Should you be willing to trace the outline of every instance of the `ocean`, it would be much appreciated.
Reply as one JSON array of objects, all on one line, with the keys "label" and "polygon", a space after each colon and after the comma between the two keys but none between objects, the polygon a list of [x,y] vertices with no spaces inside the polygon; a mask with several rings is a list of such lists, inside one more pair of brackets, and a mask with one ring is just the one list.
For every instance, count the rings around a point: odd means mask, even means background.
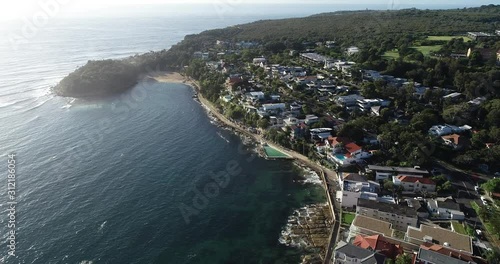
[{"label": "ocean", "polygon": [[[161,18],[107,18],[87,20],[65,19],[54,21],[20,49],[15,50],[4,42],[0,50],[1,69],[0,74],[0,162],[4,163],[5,173],[0,174],[1,241],[0,260],[10,263],[298,263],[301,251],[278,243],[280,234],[292,212],[304,205],[325,201],[320,184],[304,183],[306,173],[287,161],[268,161],[258,157],[253,150],[243,146],[239,137],[211,123],[204,108],[192,99],[193,89],[183,84],[141,82],[128,93],[103,100],[85,101],[53,96],[49,88],[74,69],[91,59],[116,58],[170,47],[186,35],[212,28],[252,21],[260,17],[235,17],[209,20],[205,17]],[[8,257],[8,229],[7,156],[16,153],[16,215],[15,257]]]},{"label": "ocean", "polygon": [[[70,17],[52,18],[21,43],[14,45],[9,36],[21,34],[21,21],[0,24],[0,160],[5,171],[0,173],[0,262],[15,263],[299,263],[301,251],[283,245],[278,241],[290,215],[304,205],[325,202],[323,191],[316,178],[306,179],[308,173],[298,169],[290,161],[268,161],[256,156],[253,150],[243,146],[239,137],[212,124],[202,106],[192,99],[193,89],[182,84],[143,82],[125,94],[104,100],[86,101],[55,97],[49,89],[77,67],[89,60],[124,57],[153,50],[167,49],[188,34],[263,19],[302,16],[336,9],[314,6],[310,8],[277,8],[273,11],[237,13],[238,8],[232,8],[222,15],[208,9],[196,14],[170,13],[166,15],[123,17]],[[7,187],[7,161],[10,153],[16,153],[15,257],[8,257],[9,217]]]}]

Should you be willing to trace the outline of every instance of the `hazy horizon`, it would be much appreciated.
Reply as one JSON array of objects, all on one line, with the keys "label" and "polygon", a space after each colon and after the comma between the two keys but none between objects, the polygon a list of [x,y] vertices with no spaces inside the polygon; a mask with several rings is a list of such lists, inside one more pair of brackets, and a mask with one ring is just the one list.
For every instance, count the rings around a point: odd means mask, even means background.
[{"label": "hazy horizon", "polygon": [[300,14],[302,10],[304,16],[320,13],[344,10],[354,10],[375,9],[379,10],[412,8],[427,9],[443,9],[473,7],[484,5],[494,4],[488,1],[471,1],[467,0],[457,1],[441,1],[437,3],[433,1],[421,1],[417,3],[413,1],[392,0],[374,1],[328,1],[318,0],[310,2],[305,5],[298,1],[292,0],[285,2],[281,0],[269,1],[258,0],[252,2],[245,0],[189,0],[184,2],[160,0],[148,0],[143,3],[133,0],[124,1],[106,0],[99,1],[67,0],[46,0],[38,1],[29,0],[21,2],[8,2],[0,4],[0,21],[11,21],[35,18],[44,19],[42,13],[50,17],[87,17],[146,16],[156,16],[178,14],[207,14],[213,12],[226,16],[237,15],[280,14],[284,17],[290,14]]}]

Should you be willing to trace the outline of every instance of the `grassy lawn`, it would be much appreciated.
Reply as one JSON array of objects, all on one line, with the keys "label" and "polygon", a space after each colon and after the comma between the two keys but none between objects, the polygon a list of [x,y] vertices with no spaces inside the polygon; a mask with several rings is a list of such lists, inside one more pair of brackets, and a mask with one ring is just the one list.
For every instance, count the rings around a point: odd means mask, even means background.
[{"label": "grassy lawn", "polygon": [[395,50],[391,50],[393,51],[388,51],[384,53],[383,58],[390,59],[395,59],[399,58],[399,52]]},{"label": "grassy lawn", "polygon": [[465,36],[429,36],[428,35],[427,40],[434,41],[449,41],[454,38],[463,38],[465,42],[470,41],[472,40],[469,37]]},{"label": "grassy lawn", "polygon": [[351,224],[353,221],[355,217],[355,213],[345,212],[343,212],[342,215],[342,224],[351,225]]},{"label": "grassy lawn", "polygon": [[[484,226],[488,233],[487,236],[488,240],[492,243],[498,246],[500,245],[499,237],[497,235],[493,235],[495,234],[491,224],[480,217],[479,217]],[[473,208],[478,216],[479,216],[479,210],[480,206],[474,201],[471,201],[470,203],[472,208]]]},{"label": "grassy lawn", "polygon": [[425,56],[430,56],[430,53],[433,51],[437,51],[441,49],[442,45],[436,45],[432,46],[417,46],[411,47],[419,51]]},{"label": "grassy lawn", "polygon": [[468,235],[463,225],[460,223],[456,221],[452,221],[451,223],[455,232],[465,235]]}]

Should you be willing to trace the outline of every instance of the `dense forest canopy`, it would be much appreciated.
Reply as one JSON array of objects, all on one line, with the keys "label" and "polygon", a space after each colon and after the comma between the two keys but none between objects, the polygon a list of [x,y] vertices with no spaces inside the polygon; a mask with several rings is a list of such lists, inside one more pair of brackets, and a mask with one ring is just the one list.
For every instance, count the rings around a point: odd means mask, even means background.
[{"label": "dense forest canopy", "polygon": [[[475,8],[444,10],[423,10],[413,9],[378,11],[345,11],[320,14],[302,18],[257,21],[252,23],[207,31],[198,34],[186,36],[184,40],[173,46],[167,51],[151,52],[118,61],[96,61],[90,62],[65,78],[61,82],[54,90],[59,95],[76,97],[116,93],[131,88],[140,74],[154,69],[179,69],[189,64],[194,52],[202,50],[209,50],[217,40],[234,41],[255,41],[266,44],[267,49],[273,51],[287,48],[300,50],[305,42],[313,43],[317,41],[335,40],[343,48],[353,44],[380,57],[383,52],[406,45],[419,38],[423,38],[428,35],[448,35],[463,34],[468,31],[478,31],[493,32],[500,28],[500,5],[489,5]],[[386,70],[395,74],[405,68],[404,62],[394,62],[388,65],[375,57],[368,61],[373,69]],[[422,79],[426,78],[433,83],[436,76],[424,76],[417,70],[414,75]],[[450,52],[462,44],[458,43],[445,48],[442,52]],[[358,60],[371,58],[367,55]],[[452,83],[451,78],[444,83]]]}]

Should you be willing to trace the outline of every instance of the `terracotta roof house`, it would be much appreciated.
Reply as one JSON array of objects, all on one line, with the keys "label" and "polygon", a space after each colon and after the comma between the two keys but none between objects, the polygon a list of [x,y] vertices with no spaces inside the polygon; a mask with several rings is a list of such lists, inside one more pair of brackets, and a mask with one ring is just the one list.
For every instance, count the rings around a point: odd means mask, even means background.
[{"label": "terracotta roof house", "polygon": [[[479,257],[471,255],[463,254],[460,252],[447,247],[430,243],[423,243],[420,247],[419,253],[415,263],[425,263],[433,259],[436,263],[441,260],[440,264],[441,263],[468,263],[485,264],[488,262],[483,259]],[[441,256],[434,254],[426,252],[424,251],[430,251],[434,253],[440,254]]]},{"label": "terracotta roof house", "polygon": [[339,166],[347,166],[353,164],[362,159],[365,159],[371,157],[371,153],[364,151],[361,146],[358,145],[347,138],[343,137],[330,137],[324,141],[333,149],[331,153],[328,154],[328,159],[333,162]]},{"label": "terracotta roof house", "polygon": [[366,249],[368,249],[382,254],[388,258],[395,259],[399,255],[403,253],[403,248],[399,245],[394,244],[388,241],[384,236],[378,235],[367,236],[357,235],[354,240],[353,245]]},{"label": "terracotta roof house", "polygon": [[435,182],[428,178],[409,176],[403,175],[399,175],[395,177],[393,177],[393,181],[394,185],[399,186],[400,186],[407,192],[413,192],[411,193],[424,191],[427,192],[435,192],[436,188],[436,184]]},{"label": "terracotta roof house", "polygon": [[453,134],[444,136],[441,137],[445,145],[449,146],[455,149],[462,149],[468,147],[470,144],[470,142],[468,138],[467,137],[456,134]]}]

